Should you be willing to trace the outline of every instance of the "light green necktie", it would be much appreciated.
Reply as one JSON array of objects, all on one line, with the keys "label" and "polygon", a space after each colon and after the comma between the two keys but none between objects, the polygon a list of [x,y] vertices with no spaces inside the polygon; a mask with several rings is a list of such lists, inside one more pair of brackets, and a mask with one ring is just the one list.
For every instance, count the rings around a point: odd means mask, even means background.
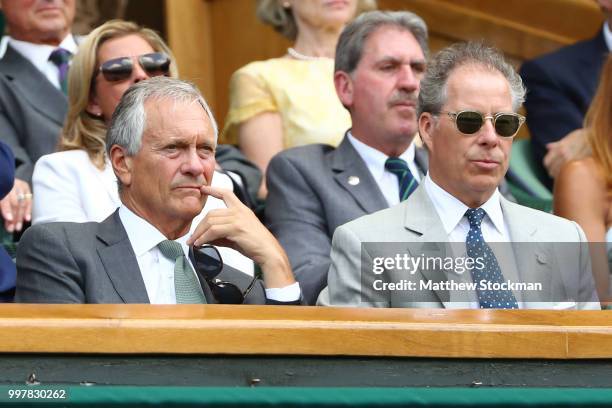
[{"label": "light green necktie", "polygon": [[163,256],[175,262],[174,271],[174,279],[176,299],[177,304],[198,304],[207,303],[198,281],[190,265],[185,256],[180,243],[169,240],[165,240],[158,244],[158,247]]}]

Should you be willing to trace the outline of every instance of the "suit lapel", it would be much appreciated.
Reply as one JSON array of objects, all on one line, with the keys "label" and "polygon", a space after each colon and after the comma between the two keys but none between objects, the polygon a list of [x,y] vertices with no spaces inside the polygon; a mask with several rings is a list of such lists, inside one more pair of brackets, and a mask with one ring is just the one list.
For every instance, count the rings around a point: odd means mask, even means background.
[{"label": "suit lapel", "polygon": [[118,210],[100,224],[97,236],[101,243],[97,251],[105,270],[118,294],[125,303],[150,303],[142,276],[132,247],[126,232],[120,220]]},{"label": "suit lapel", "polygon": [[55,88],[37,68],[9,45],[8,45],[4,56],[0,61],[0,70],[19,92],[20,96],[22,96],[32,108],[39,112],[61,126],[63,125],[67,110],[67,98],[61,91]]},{"label": "suit lapel", "polygon": [[[405,207],[404,226],[405,229],[412,232],[408,250],[411,255],[415,257],[436,257],[445,258],[448,250],[448,236],[443,228],[442,223],[424,187],[421,183],[419,186],[406,201],[400,204]],[[447,281],[449,278],[444,270],[424,268],[419,271],[427,281],[438,282]],[[434,292],[438,299],[445,307],[449,306],[450,298],[449,291],[434,287]],[[416,239],[413,234],[417,235]]]},{"label": "suit lapel", "polygon": [[537,225],[534,221],[533,217],[526,217],[524,209],[520,205],[510,202],[501,196],[501,205],[503,214],[508,226],[518,273],[521,281],[530,282],[539,282],[543,284],[542,291],[527,291],[523,292],[523,301],[541,301],[544,299],[553,299],[555,295],[551,291],[553,287],[551,284],[554,280],[552,264],[552,255],[548,249],[537,238]]},{"label": "suit lapel", "polygon": [[351,195],[359,206],[363,209],[365,213],[372,213],[388,207],[387,202],[363,160],[351,144],[346,135],[336,150],[332,153],[331,164],[332,169],[336,182]]}]

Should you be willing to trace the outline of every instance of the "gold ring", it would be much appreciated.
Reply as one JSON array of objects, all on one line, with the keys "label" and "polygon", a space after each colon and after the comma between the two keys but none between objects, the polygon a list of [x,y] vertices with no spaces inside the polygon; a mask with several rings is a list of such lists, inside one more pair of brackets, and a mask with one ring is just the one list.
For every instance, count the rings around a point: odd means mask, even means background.
[{"label": "gold ring", "polygon": [[23,195],[25,200],[31,200],[33,196],[31,193],[27,193]]},{"label": "gold ring", "polygon": [[18,193],[17,196],[17,201],[20,202],[24,200],[25,200],[25,194],[21,193]]}]

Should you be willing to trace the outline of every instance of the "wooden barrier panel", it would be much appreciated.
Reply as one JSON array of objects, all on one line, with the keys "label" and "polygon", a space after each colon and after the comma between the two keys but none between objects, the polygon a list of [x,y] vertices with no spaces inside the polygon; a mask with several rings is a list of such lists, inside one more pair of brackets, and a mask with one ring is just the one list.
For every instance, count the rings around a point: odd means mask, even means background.
[{"label": "wooden barrier panel", "polygon": [[422,357],[453,358],[535,358],[560,359],[612,358],[612,311],[584,311],[384,309],[203,305],[15,305],[0,306],[0,353],[69,353],[144,354],[156,353],[183,354],[346,356]]}]

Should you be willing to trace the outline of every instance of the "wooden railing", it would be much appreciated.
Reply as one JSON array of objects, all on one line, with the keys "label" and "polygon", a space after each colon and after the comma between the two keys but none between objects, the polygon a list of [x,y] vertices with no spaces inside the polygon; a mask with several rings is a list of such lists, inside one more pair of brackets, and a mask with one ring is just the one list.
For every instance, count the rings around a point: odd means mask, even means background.
[{"label": "wooden railing", "polygon": [[347,308],[192,305],[169,306],[151,305],[14,305],[0,306],[0,353],[33,353],[176,354],[305,355],[463,358],[574,359],[612,358],[612,311],[536,311],[412,309],[369,309]]}]

